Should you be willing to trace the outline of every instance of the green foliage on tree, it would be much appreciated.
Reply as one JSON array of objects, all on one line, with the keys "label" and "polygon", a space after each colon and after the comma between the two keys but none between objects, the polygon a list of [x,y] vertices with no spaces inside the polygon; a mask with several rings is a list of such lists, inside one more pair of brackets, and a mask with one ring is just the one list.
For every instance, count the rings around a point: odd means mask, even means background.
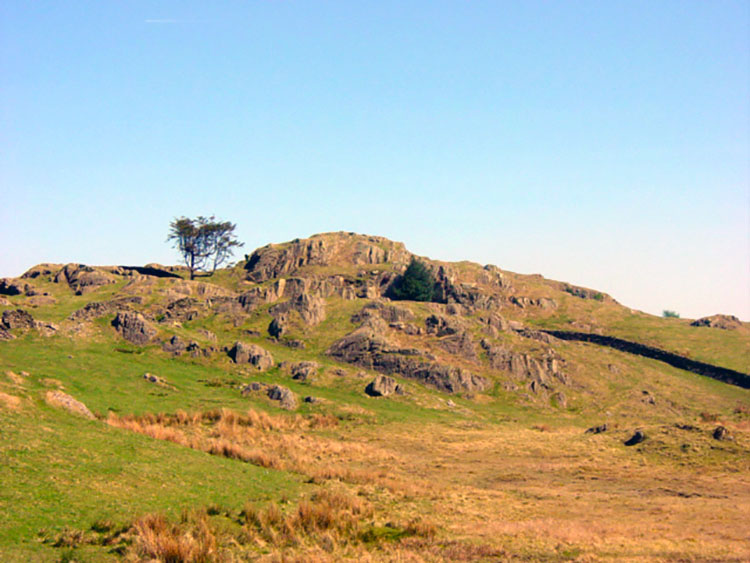
[{"label": "green foliage on tree", "polygon": [[663,318],[680,318],[680,314],[676,312],[671,310],[664,310],[662,314]]},{"label": "green foliage on tree", "polygon": [[174,245],[179,251],[190,273],[190,280],[194,279],[196,272],[210,270],[211,274],[232,256],[235,248],[245,245],[237,241],[234,235],[236,225],[227,221],[216,220],[215,216],[207,217],[200,216],[194,219],[182,217],[171,222],[167,241],[174,241]]},{"label": "green foliage on tree", "polygon": [[436,295],[435,280],[429,271],[423,263],[413,258],[405,273],[397,279],[391,287],[388,296],[393,299],[398,300],[431,301]]}]

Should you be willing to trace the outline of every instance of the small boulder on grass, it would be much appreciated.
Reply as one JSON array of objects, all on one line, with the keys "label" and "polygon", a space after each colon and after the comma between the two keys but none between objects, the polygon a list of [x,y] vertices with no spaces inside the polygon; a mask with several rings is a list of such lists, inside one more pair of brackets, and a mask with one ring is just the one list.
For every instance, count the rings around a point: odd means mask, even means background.
[{"label": "small boulder on grass", "polygon": [[391,377],[383,375],[378,375],[365,389],[365,393],[373,397],[388,396],[395,393],[400,395],[404,393],[403,387],[397,383],[395,379]]},{"label": "small boulder on grass", "polygon": [[624,446],[632,446],[641,443],[646,440],[646,436],[644,432],[638,429],[628,440],[624,442]]},{"label": "small boulder on grass", "polygon": [[713,438],[717,440],[722,441],[728,440],[730,441],[733,439],[730,434],[727,428],[723,426],[717,426],[713,432]]},{"label": "small boulder on grass", "polygon": [[45,400],[49,404],[61,408],[70,412],[84,417],[90,419],[94,419],[95,417],[91,411],[86,406],[86,405],[67,394],[58,390],[46,392]]},{"label": "small boulder on grass", "polygon": [[297,406],[297,399],[292,391],[285,387],[277,385],[273,385],[268,391],[268,396],[271,400],[280,401],[280,407],[287,410],[294,410]]}]

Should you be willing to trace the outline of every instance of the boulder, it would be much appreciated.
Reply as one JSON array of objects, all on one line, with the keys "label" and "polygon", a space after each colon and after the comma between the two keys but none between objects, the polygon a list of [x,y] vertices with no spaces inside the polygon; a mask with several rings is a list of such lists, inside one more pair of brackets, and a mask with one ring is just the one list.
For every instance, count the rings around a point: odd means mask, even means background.
[{"label": "boulder", "polygon": [[632,446],[641,443],[646,440],[646,436],[643,431],[637,430],[628,440],[624,442],[624,446]]},{"label": "boulder", "polygon": [[401,385],[397,383],[395,379],[391,377],[383,375],[378,375],[374,380],[369,383],[365,389],[365,393],[372,397],[387,396],[394,394],[403,394],[403,389]]},{"label": "boulder", "polygon": [[326,317],[326,307],[325,300],[319,297],[303,292],[286,302],[275,305],[269,309],[269,313],[275,318],[280,317],[284,317],[289,311],[296,311],[300,316],[303,322],[308,325],[314,326],[323,321]]},{"label": "boulder", "polygon": [[86,405],[67,394],[58,390],[46,392],[45,400],[49,404],[61,408],[70,412],[84,417],[90,419],[94,419],[95,417],[91,411],[86,406]]},{"label": "boulder", "polygon": [[12,302],[7,299],[3,297],[0,297],[0,306],[12,306]]},{"label": "boulder", "polygon": [[48,264],[44,263],[33,267],[26,271],[21,277],[23,279],[35,279],[41,276],[51,276],[60,269],[61,266],[58,264]]},{"label": "boulder", "polygon": [[414,319],[414,314],[407,308],[390,305],[377,301],[369,303],[362,308],[359,312],[352,316],[351,321],[354,323],[361,323],[367,318],[374,315],[378,316],[390,324],[403,323]]},{"label": "boulder", "polygon": [[248,363],[263,371],[268,369],[273,366],[274,361],[272,355],[265,349],[255,344],[250,344],[237,341],[229,352],[229,356],[238,364]]},{"label": "boulder", "polygon": [[119,332],[124,339],[134,344],[142,346],[147,344],[156,336],[157,331],[141,314],[134,311],[119,311],[112,322],[112,326]]},{"label": "boulder", "polygon": [[294,410],[297,406],[297,401],[296,397],[292,391],[285,387],[277,385],[274,385],[268,389],[268,397],[272,400],[279,401],[281,408],[288,410]]},{"label": "boulder", "polygon": [[725,426],[719,426],[715,428],[712,434],[713,438],[720,441],[727,440],[733,440],[729,432]]},{"label": "boulder", "polygon": [[727,330],[735,330],[740,328],[743,326],[741,321],[737,317],[730,315],[719,314],[701,318],[696,320],[691,323],[691,326],[698,327],[704,327],[717,328]]}]

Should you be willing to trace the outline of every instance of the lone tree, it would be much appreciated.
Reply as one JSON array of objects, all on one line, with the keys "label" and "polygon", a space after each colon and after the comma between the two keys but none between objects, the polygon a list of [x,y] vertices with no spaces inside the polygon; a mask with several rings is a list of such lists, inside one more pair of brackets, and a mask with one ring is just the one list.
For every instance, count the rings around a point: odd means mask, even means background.
[{"label": "lone tree", "polygon": [[402,276],[399,277],[389,289],[388,296],[396,300],[432,301],[436,294],[435,289],[435,281],[431,274],[424,264],[413,257],[412,261]]},{"label": "lone tree", "polygon": [[210,268],[211,274],[232,256],[235,248],[245,245],[237,241],[234,235],[235,224],[216,220],[215,216],[207,217],[200,216],[195,219],[184,217],[175,220],[170,223],[170,231],[167,241],[172,240],[182,256],[183,260],[189,271],[191,280],[195,278],[196,272],[201,271],[206,271]]}]

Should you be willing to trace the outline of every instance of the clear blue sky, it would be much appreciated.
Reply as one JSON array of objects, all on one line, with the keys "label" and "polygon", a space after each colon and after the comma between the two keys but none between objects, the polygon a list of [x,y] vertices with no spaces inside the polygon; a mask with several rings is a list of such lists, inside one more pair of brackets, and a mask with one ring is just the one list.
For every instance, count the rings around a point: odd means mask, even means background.
[{"label": "clear blue sky", "polygon": [[443,260],[468,259],[523,273],[536,273],[606,291],[628,306],[656,314],[671,308],[690,318],[724,311],[750,321],[750,3],[746,1],[503,2],[499,1],[265,1],[219,2],[160,1],[32,2],[5,0],[0,4],[0,276],[14,276],[40,261],[110,264],[176,263],[178,257],[165,241],[173,217],[213,214],[236,223],[247,252],[261,245],[334,229],[376,234],[403,241],[415,253]]}]

